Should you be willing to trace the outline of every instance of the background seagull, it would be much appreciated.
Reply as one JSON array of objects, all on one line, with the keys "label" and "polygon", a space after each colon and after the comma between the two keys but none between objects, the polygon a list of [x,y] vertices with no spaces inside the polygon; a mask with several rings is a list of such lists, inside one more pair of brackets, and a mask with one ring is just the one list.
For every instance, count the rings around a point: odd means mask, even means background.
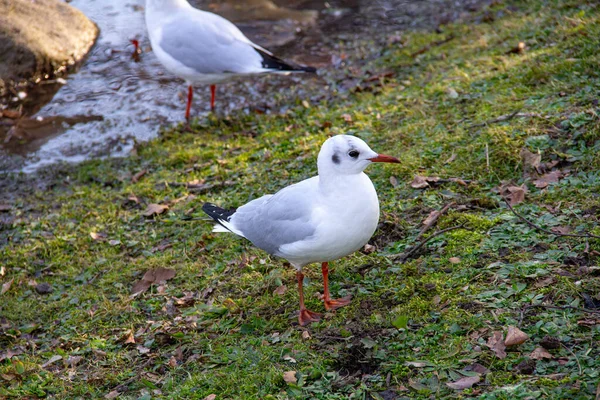
[{"label": "background seagull", "polygon": [[379,217],[379,203],[374,186],[363,170],[373,162],[384,162],[397,163],[401,161],[393,157],[376,153],[362,140],[354,136],[339,135],[325,140],[318,157],[318,175],[287,187],[272,195],[265,195],[246,204],[234,211],[229,211],[208,203],[203,204],[203,210],[217,222],[213,232],[230,232],[248,239],[256,246],[273,255],[286,259],[296,268],[300,301],[299,323],[303,325],[319,320],[321,315],[306,309],[304,302],[302,268],[309,263],[321,262],[324,282],[324,304],[327,311],[349,304],[351,298],[331,299],[328,284],[328,262],[346,256],[363,247],[372,236],[377,226]]},{"label": "background seagull", "polygon": [[290,65],[263,48],[253,43],[232,23],[219,15],[194,8],[185,0],[146,0],[145,14],[146,24],[153,50],[160,62],[172,73],[186,80],[188,87],[188,96],[185,118],[189,120],[193,92],[192,83],[211,84],[211,110],[214,110],[216,83],[236,77],[255,74],[272,73],[288,74],[294,72],[316,72],[315,68]]}]

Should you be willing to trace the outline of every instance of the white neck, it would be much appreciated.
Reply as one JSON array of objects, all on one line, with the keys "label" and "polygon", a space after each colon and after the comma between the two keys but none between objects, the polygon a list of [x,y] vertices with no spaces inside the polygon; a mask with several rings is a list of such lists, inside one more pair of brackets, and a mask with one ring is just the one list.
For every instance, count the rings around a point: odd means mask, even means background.
[{"label": "white neck", "polygon": [[175,8],[180,8],[191,7],[189,3],[185,0],[146,0],[146,11],[157,10],[163,10]]}]

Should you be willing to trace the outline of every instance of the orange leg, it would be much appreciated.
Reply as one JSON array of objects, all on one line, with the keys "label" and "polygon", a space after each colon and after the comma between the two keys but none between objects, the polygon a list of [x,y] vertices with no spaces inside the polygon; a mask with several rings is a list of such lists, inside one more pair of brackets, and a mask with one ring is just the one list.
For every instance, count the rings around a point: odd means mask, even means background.
[{"label": "orange leg", "polygon": [[317,313],[311,311],[306,309],[304,302],[303,289],[303,283],[304,275],[299,271],[297,272],[298,288],[299,291],[300,305],[299,322],[302,327],[310,323],[319,321],[321,317],[321,314]]},{"label": "orange leg", "polygon": [[190,118],[190,113],[193,96],[193,90],[192,85],[189,85],[188,88],[188,93],[186,110],[185,117],[188,122]]},{"label": "orange leg", "polygon": [[216,84],[215,86],[214,84],[210,86],[211,94],[211,111],[214,112],[215,106],[216,88]]},{"label": "orange leg", "polygon": [[323,298],[326,311],[327,310],[334,310],[344,306],[350,304],[352,296],[347,296],[343,298],[339,299],[331,299],[328,284],[328,277],[329,271],[328,266],[328,262],[322,262],[322,272],[324,284],[324,296]]}]

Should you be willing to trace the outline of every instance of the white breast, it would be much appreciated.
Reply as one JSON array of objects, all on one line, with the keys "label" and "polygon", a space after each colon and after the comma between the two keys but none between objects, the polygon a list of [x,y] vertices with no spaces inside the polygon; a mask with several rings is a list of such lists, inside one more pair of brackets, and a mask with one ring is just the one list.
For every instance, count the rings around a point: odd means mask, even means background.
[{"label": "white breast", "polygon": [[333,192],[321,194],[316,202],[312,218],[317,227],[314,235],[305,240],[288,244],[281,246],[277,255],[285,258],[298,268],[313,262],[320,262],[331,261],[348,255],[364,246],[372,236],[376,229],[379,218],[379,204],[376,192],[371,181],[365,174],[361,172],[356,178],[346,182],[341,181],[339,186]]}]

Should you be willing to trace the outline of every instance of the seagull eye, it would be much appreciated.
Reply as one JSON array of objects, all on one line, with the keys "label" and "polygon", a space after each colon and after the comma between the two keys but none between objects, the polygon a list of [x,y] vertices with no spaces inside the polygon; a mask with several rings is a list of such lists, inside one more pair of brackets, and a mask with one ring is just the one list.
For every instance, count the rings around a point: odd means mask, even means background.
[{"label": "seagull eye", "polygon": [[359,156],[359,152],[356,150],[351,150],[348,154],[349,156],[353,158],[357,158]]}]

